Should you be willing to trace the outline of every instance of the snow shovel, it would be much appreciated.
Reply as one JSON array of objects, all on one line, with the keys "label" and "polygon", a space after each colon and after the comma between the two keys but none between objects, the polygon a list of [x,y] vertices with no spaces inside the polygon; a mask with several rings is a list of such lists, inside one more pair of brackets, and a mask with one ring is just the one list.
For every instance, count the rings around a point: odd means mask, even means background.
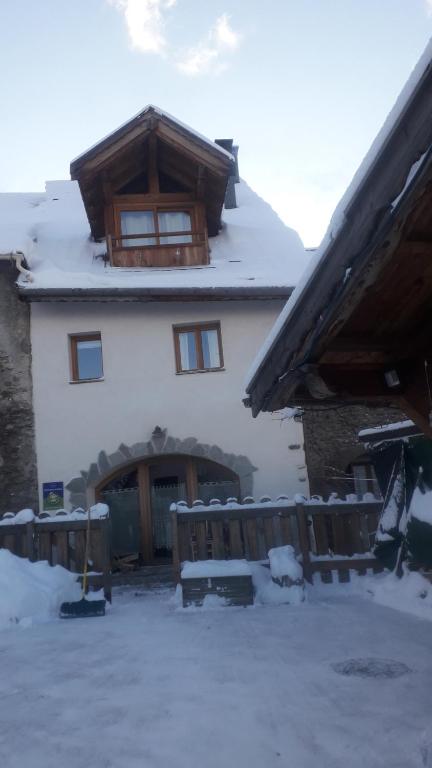
[{"label": "snow shovel", "polygon": [[106,603],[105,599],[99,600],[90,600],[86,599],[87,582],[88,560],[90,552],[91,518],[91,513],[89,507],[86,534],[85,556],[83,574],[82,596],[80,600],[71,602],[65,602],[60,605],[60,618],[80,618],[104,616]]}]

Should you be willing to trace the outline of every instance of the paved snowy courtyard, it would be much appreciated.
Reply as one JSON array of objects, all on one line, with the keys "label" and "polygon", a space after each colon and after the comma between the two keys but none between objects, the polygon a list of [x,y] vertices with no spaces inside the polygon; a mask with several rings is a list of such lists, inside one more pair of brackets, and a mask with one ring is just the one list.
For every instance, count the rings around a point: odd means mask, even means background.
[{"label": "paved snowy courtyard", "polygon": [[[176,768],[269,768],[280,766],[295,768],[331,768],[432,766],[432,623],[353,597],[322,596],[297,607],[224,608],[211,611],[185,611],[175,608],[170,592],[136,594],[133,590],[116,596],[111,614],[99,619],[58,621],[0,633],[0,765],[4,768]],[[337,675],[331,664],[357,657],[388,659],[406,664],[413,671],[392,680]]]}]

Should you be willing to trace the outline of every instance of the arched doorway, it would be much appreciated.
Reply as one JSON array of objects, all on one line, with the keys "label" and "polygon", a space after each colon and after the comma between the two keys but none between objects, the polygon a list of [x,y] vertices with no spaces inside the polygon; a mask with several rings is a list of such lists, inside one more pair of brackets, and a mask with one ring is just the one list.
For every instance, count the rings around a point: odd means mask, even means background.
[{"label": "arched doorway", "polygon": [[185,500],[190,504],[197,498],[208,504],[213,497],[225,501],[230,497],[240,497],[240,483],[237,473],[211,460],[178,454],[157,456],[129,464],[106,478],[96,488],[97,499],[109,504],[112,534],[111,539],[112,554],[114,558],[135,557],[142,563],[157,563],[171,558],[172,543],[170,505],[174,502]]}]

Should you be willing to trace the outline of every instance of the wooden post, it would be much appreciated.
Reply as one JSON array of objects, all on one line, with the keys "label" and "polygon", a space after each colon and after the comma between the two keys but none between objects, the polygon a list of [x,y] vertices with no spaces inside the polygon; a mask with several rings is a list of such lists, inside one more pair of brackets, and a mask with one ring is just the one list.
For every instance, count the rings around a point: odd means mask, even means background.
[{"label": "wooden post", "polygon": [[303,565],[303,571],[304,577],[308,582],[312,584],[312,570],[310,558],[310,551],[309,536],[306,513],[304,505],[300,503],[296,503],[296,513],[298,529],[300,550],[302,555]]},{"label": "wooden post", "polygon": [[179,549],[178,525],[177,520],[177,511],[175,510],[171,512],[172,528],[172,549],[173,567],[174,577],[177,584],[180,583],[180,573],[181,567]]},{"label": "wooden post", "polygon": [[112,235],[108,233],[106,236],[107,251],[109,259],[110,265],[112,265]]},{"label": "wooden post", "polygon": [[30,561],[34,562],[36,559],[35,551],[34,534],[34,522],[30,522],[26,524],[26,555]]},{"label": "wooden post", "polygon": [[153,561],[153,545],[152,522],[152,516],[150,490],[150,474],[149,465],[140,461],[138,468],[139,500],[140,510],[140,553],[145,563],[149,563]]},{"label": "wooden post", "polygon": [[197,469],[195,459],[187,457],[186,462],[186,486],[187,500],[190,507],[193,503],[198,497],[198,486]]},{"label": "wooden post", "polygon": [[110,602],[112,601],[112,588],[111,565],[110,538],[110,525],[111,525],[109,517],[105,519],[100,520],[101,549],[103,561],[103,566],[102,566],[104,582],[104,594],[106,599]]}]

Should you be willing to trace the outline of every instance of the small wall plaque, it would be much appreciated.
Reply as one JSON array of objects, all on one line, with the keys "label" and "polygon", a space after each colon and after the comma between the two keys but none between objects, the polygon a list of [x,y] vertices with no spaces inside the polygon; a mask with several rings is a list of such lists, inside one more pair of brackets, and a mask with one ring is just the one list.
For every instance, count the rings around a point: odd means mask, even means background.
[{"label": "small wall plaque", "polygon": [[63,482],[49,482],[42,484],[43,498],[43,511],[55,511],[64,508],[64,487]]}]

